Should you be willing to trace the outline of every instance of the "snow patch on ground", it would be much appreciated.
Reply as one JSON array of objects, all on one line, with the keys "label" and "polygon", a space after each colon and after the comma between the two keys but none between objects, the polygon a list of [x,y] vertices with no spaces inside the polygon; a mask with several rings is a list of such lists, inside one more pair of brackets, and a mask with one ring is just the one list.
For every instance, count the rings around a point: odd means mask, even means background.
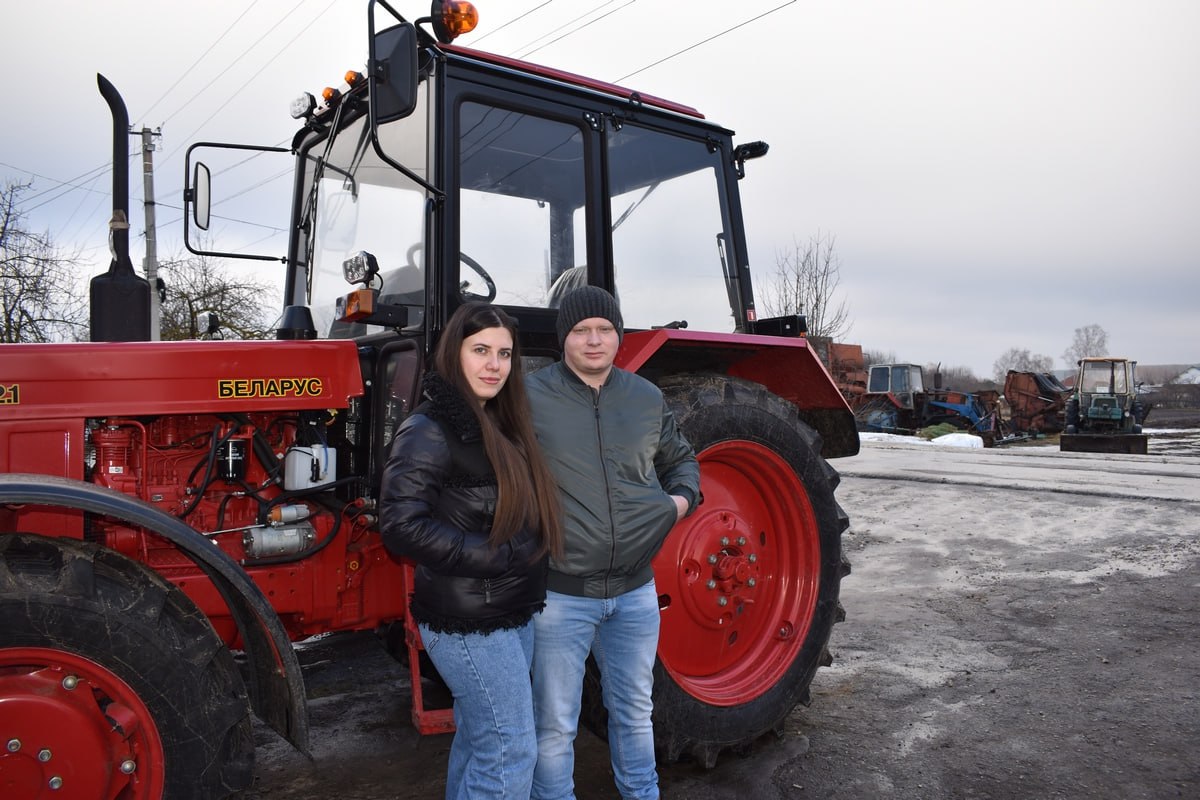
[{"label": "snow patch on ground", "polygon": [[860,441],[897,442],[924,445],[959,447],[980,448],[984,447],[982,438],[972,434],[962,433],[950,433],[931,440],[917,436],[901,435],[871,432],[859,432]]}]

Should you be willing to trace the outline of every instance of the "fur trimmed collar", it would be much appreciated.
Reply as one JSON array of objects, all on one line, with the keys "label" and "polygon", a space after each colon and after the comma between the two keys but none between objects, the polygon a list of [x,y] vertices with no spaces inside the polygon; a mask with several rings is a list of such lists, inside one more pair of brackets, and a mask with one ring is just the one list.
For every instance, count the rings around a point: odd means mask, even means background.
[{"label": "fur trimmed collar", "polygon": [[482,432],[478,418],[465,397],[453,385],[436,373],[429,372],[423,377],[422,394],[425,399],[422,411],[432,418],[443,423],[449,428],[464,442],[481,440]]}]

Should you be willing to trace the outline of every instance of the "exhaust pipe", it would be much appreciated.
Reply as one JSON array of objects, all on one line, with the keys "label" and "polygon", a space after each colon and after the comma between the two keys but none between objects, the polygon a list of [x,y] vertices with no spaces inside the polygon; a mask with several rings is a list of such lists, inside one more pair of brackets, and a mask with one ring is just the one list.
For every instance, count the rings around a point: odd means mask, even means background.
[{"label": "exhaust pipe", "polygon": [[92,278],[90,285],[90,341],[147,341],[151,339],[150,320],[151,300],[149,282],[135,273],[129,255],[129,229],[128,208],[129,186],[129,126],[127,109],[118,91],[104,76],[97,74],[99,89],[110,108],[113,119],[113,170],[112,217],[109,224],[110,251],[112,258],[108,272]]}]

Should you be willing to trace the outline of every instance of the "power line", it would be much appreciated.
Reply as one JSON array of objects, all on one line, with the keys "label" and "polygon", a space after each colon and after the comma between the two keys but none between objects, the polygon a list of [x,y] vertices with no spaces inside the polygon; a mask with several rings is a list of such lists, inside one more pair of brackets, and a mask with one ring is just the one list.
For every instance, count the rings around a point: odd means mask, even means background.
[{"label": "power line", "polygon": [[[302,6],[308,0],[301,0],[287,15],[281,15],[280,19],[249,46],[223,70],[219,73],[194,95],[193,99],[209,89],[255,49],[258,45],[278,28],[288,17]],[[235,97],[249,85],[249,81],[241,83],[237,91],[226,97],[222,103],[190,133],[182,139],[186,142],[190,141],[203,127],[223,110],[225,103]],[[314,18],[282,48],[273,55],[271,61],[276,58],[288,48],[299,36],[305,32],[336,4],[336,0],[332,0],[329,5]],[[164,162],[178,154],[178,147],[164,158]]]},{"label": "power line", "polygon": [[756,16],[746,20],[714,35],[634,71],[616,79],[614,83],[619,83],[631,77],[663,63],[691,50],[713,41],[735,30],[772,14],[796,2],[796,0],[789,0],[787,2]]},{"label": "power line", "polygon": [[[158,99],[154,101],[143,117],[148,117],[151,111],[155,108],[203,61],[206,56],[230,34],[241,20],[258,4],[259,0],[254,0],[246,8],[184,72]],[[190,101],[200,94],[197,93],[164,120],[164,124],[189,105]]]},{"label": "power line", "polygon": [[550,5],[555,0],[546,0],[546,1],[503,24],[474,39],[473,42],[479,42],[496,33],[528,17],[543,8]]},{"label": "power line", "polygon": [[102,165],[91,169],[67,181],[63,181],[28,170],[6,162],[0,161],[0,165],[55,184],[52,188],[43,190],[25,199],[27,201],[34,200],[65,185],[74,188],[90,191],[84,187],[75,185],[78,181],[93,180],[97,177],[94,173],[102,173],[112,168],[108,165]]},{"label": "power line", "polygon": [[[529,50],[522,52],[517,58],[526,58],[544,48],[580,31],[628,6],[633,4],[637,0],[629,0],[625,4],[594,19],[562,35]],[[603,8],[617,0],[608,0],[608,1],[578,16],[541,37],[549,36]]]},{"label": "power line", "polygon": [[[61,227],[64,232],[70,227],[85,204],[89,199],[88,193],[98,192],[92,188],[96,182],[103,176],[103,173],[98,173],[92,179],[88,187],[84,188],[86,193],[81,196],[75,208],[65,222],[63,222]],[[97,198],[89,198],[94,201]]]},{"label": "power line", "polygon": [[[39,193],[38,197],[57,191],[58,193],[52,196],[35,205],[25,207],[26,213],[31,212],[56,201],[76,190],[80,190],[89,194],[106,194],[88,186],[82,186],[71,183],[60,183],[58,187]],[[93,177],[92,182],[103,175],[103,172]]]}]

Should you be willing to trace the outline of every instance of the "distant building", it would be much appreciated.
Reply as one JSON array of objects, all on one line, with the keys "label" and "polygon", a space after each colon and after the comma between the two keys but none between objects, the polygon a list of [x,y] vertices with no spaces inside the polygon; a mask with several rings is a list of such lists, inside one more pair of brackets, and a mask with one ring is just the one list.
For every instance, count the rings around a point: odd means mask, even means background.
[{"label": "distant building", "polygon": [[1195,385],[1200,385],[1200,366],[1192,366],[1180,374],[1171,382],[1176,384]]},{"label": "distant building", "polygon": [[1154,405],[1163,408],[1200,408],[1200,364],[1187,367],[1180,367],[1170,372],[1171,376],[1158,385],[1143,387]]}]

